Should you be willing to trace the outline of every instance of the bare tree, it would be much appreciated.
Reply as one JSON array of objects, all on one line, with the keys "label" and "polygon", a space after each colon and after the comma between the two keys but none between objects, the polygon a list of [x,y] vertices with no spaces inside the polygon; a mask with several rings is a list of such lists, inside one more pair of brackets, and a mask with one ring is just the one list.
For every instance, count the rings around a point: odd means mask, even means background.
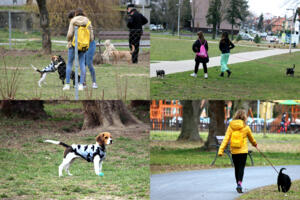
[{"label": "bare tree", "polygon": [[36,119],[48,117],[44,109],[44,101],[40,101],[36,100],[32,101],[24,101],[26,100],[20,101],[4,100],[0,102],[0,110],[3,115],[7,117],[15,117],[15,116],[23,118]]},{"label": "bare tree", "polygon": [[50,24],[48,11],[47,9],[46,0],[37,0],[38,8],[39,8],[40,18],[40,25],[42,29],[43,33],[42,34],[42,42],[43,52],[46,54],[51,54],[51,34],[49,24]]},{"label": "bare tree", "polygon": [[207,140],[205,144],[206,149],[211,150],[215,150],[215,147],[212,145],[215,145],[215,136],[221,135],[225,135],[225,121],[224,123],[225,117],[224,109],[225,105],[225,101],[223,100],[211,100],[209,101],[208,112],[210,120],[209,127],[209,132]]},{"label": "bare tree", "polygon": [[82,129],[87,129],[95,127],[107,127],[111,126],[120,127],[125,127],[129,125],[136,124],[140,124],[141,122],[128,110],[126,106],[122,101],[117,100],[113,100],[111,101],[83,101],[84,116],[84,120]]},{"label": "bare tree", "polygon": [[201,100],[184,100],[186,101],[181,101],[181,102],[183,106],[183,120],[182,125],[181,132],[177,140],[181,140],[198,141],[202,141],[202,138],[200,137],[198,127],[200,118],[199,117],[205,106],[202,104],[201,106]]}]

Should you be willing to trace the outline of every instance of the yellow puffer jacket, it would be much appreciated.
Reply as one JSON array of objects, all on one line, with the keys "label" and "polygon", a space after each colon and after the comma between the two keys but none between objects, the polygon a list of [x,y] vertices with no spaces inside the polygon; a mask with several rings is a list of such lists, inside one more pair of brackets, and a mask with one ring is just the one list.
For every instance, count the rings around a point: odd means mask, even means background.
[{"label": "yellow puffer jacket", "polygon": [[224,140],[223,140],[218,152],[218,155],[222,155],[224,151],[224,150],[230,141],[232,132],[235,131],[240,131],[243,137],[243,142],[242,147],[238,148],[234,148],[230,146],[231,155],[232,154],[237,154],[248,153],[247,137],[254,147],[255,146],[258,145],[257,144],[252,134],[250,127],[246,125],[245,124],[242,120],[234,120],[232,121],[231,121],[225,135]]}]

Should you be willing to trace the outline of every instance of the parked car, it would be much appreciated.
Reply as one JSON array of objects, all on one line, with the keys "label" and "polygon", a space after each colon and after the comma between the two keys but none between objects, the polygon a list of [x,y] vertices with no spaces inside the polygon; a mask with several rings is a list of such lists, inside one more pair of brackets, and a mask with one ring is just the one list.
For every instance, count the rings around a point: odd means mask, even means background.
[{"label": "parked car", "polygon": [[157,30],[157,26],[153,24],[150,24],[149,29],[152,30]]},{"label": "parked car", "polygon": [[253,41],[254,39],[254,37],[247,33],[244,33],[242,32],[238,34],[241,36],[242,40],[248,40]]},{"label": "parked car", "polygon": [[266,38],[266,40],[270,42],[270,43],[274,42],[278,42],[279,41],[278,36],[269,36],[269,34]]},{"label": "parked car", "polygon": [[156,24],[157,30],[164,30],[164,29],[163,25],[159,24],[157,26]]}]

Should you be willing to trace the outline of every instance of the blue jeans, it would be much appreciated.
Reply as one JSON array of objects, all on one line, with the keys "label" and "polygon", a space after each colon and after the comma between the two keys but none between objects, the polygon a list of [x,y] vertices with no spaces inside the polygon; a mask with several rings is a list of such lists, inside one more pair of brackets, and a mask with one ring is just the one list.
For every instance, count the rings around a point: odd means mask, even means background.
[{"label": "blue jeans", "polygon": [[[95,40],[91,42],[88,50],[86,53],[85,58],[85,65],[87,65],[91,74],[92,81],[95,82],[96,82],[95,69],[94,71],[93,63],[93,59],[95,52],[96,48],[96,44]],[[85,80],[84,82],[86,82]]]},{"label": "blue jeans", "polygon": [[[66,71],[66,84],[70,84],[70,76],[72,71],[73,63],[73,62],[75,58],[75,49],[76,48],[72,47],[68,49],[68,61]],[[85,68],[85,52],[79,51],[78,54],[79,59],[80,73],[80,84],[82,84],[84,83],[85,73],[86,73]]]}]

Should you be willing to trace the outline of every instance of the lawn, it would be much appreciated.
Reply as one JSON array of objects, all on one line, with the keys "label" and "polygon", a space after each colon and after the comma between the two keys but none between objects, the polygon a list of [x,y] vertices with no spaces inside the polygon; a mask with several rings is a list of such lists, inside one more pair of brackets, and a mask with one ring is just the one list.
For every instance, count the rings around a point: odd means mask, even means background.
[{"label": "lawn", "polygon": [[[149,65],[145,59],[147,59],[147,54],[143,57],[141,56],[142,61],[137,65],[121,63],[116,65],[106,64],[96,65],[95,67],[97,83],[99,87],[98,89],[91,89],[92,82],[89,70],[86,68],[87,72],[86,74],[88,89],[82,92],[79,92],[79,99],[137,99],[149,99],[150,96],[149,91],[150,84],[149,77]],[[57,72],[49,74],[45,80],[47,84],[44,84],[41,89],[37,83],[41,76],[31,68],[31,64],[41,69],[48,65],[50,62],[51,56],[41,54],[36,51],[9,51],[3,60],[1,56],[0,67],[1,74],[0,76],[1,80],[9,80],[13,73],[18,69],[19,76],[18,81],[18,88],[15,99],[67,99],[74,100],[75,91],[72,87],[70,91],[65,92],[62,90],[63,86]],[[67,62],[67,51],[59,52],[53,52],[53,54],[61,54]],[[4,62],[6,63],[8,75],[4,73]],[[75,70],[74,65],[72,70]]]},{"label": "lawn", "polygon": [[[230,78],[224,77],[226,78],[219,77],[220,71],[220,66],[208,69],[209,78],[204,80],[202,68],[200,69],[198,78],[194,78],[190,77],[191,71],[167,75],[164,79],[156,78],[151,78],[151,99],[198,99],[202,98],[217,99],[260,99],[294,99],[300,97],[299,93],[300,83],[300,74],[297,68],[297,64],[300,63],[300,51],[292,54],[287,54],[270,57],[258,60],[230,65],[229,66],[232,71],[232,75]],[[287,67],[290,67],[296,63],[295,76],[293,77],[287,77],[285,74]]]},{"label": "lawn", "polygon": [[[199,133],[204,142],[178,142],[176,140],[180,132],[155,131],[151,131],[150,136],[150,168],[152,174],[159,173],[163,173],[175,171],[180,171],[204,169],[226,167],[231,167],[230,160],[225,154],[221,157],[218,157],[214,166],[210,166],[210,165],[214,158],[216,153],[215,151],[209,152],[202,149],[207,137],[207,133]],[[298,145],[300,142],[300,135],[291,135],[269,134],[265,137],[261,134],[253,134],[261,151],[265,152],[266,155],[274,165],[285,165],[300,164],[300,146]],[[269,164],[250,144],[249,149],[253,151],[254,166],[268,166]],[[247,166],[251,165],[250,159],[247,159]]]},{"label": "lawn", "polygon": [[272,185],[252,190],[244,194],[235,200],[241,200],[245,199],[250,200],[258,200],[256,199],[265,200],[283,199],[294,200],[299,200],[300,194],[300,180],[296,180],[298,181],[293,181],[290,189],[288,193],[282,193],[278,192],[277,185]]},{"label": "lawn", "polygon": [[111,131],[113,137],[114,143],[107,148],[107,157],[103,164],[103,168],[104,178],[94,175],[93,164],[78,158],[69,169],[74,176],[58,177],[58,167],[62,160],[64,150],[61,146],[43,143],[42,141],[46,139],[51,139],[60,140],[70,144],[75,143],[90,144],[95,142],[95,137],[100,130],[94,129],[84,131],[80,131],[83,119],[82,104],[75,102],[57,103],[45,103],[45,109],[49,117],[45,119],[34,120],[14,118],[10,119],[0,116],[0,140],[1,144],[0,151],[0,199],[115,199],[119,200],[128,199],[149,199],[149,150],[148,146],[149,142],[148,133],[139,131],[129,130],[128,134],[124,129]]},{"label": "lawn", "polygon": [[[185,37],[181,39],[175,38],[177,37],[169,36],[151,35],[151,53],[150,60],[153,61],[170,61],[187,60],[194,59],[195,55],[195,54],[192,50],[192,46],[196,38],[194,39],[189,39]],[[211,42],[213,41],[208,41],[209,47],[208,53],[210,57],[213,57],[221,55],[220,54],[219,46],[217,41]],[[242,52],[262,50],[262,48],[255,47],[235,46],[237,47],[233,49],[231,53],[237,53]]]}]

